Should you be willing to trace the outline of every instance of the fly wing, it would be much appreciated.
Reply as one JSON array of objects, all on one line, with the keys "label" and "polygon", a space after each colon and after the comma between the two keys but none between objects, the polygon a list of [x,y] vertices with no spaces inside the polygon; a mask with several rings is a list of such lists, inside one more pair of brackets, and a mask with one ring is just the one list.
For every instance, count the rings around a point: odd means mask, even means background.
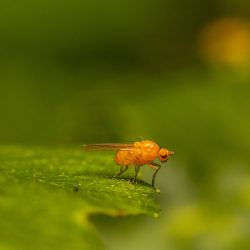
[{"label": "fly wing", "polygon": [[101,144],[89,144],[83,145],[83,150],[88,151],[120,151],[120,150],[124,151],[128,151],[133,149],[134,147],[134,145],[132,144],[114,143],[105,143]]}]

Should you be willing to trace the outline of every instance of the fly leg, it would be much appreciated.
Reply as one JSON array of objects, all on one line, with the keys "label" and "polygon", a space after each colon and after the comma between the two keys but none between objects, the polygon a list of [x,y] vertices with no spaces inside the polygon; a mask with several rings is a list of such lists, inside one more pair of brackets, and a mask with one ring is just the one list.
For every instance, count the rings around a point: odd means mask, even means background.
[{"label": "fly leg", "polygon": [[125,172],[128,168],[128,166],[120,166],[120,170],[114,177],[114,178],[118,177]]},{"label": "fly leg", "polygon": [[155,178],[157,174],[161,167],[162,166],[156,163],[152,162],[148,165],[154,168],[155,169],[156,169],[153,175],[152,180],[152,186],[155,190],[155,184],[154,186],[155,182]]},{"label": "fly leg", "polygon": [[132,183],[135,183],[137,178],[137,177],[140,167],[141,166],[137,165],[135,167],[135,172],[134,179],[133,177]]}]

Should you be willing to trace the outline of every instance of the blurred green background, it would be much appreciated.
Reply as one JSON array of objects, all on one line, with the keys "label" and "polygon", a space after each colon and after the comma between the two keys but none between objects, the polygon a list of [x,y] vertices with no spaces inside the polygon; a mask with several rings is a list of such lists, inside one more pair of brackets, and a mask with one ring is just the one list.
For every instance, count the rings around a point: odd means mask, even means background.
[{"label": "blurred green background", "polygon": [[[92,142],[124,142],[135,140],[140,136],[151,139],[168,148],[175,150],[176,154],[160,172],[156,183],[162,191],[158,198],[163,211],[157,220],[142,216],[117,219],[99,216],[93,218],[108,249],[219,249],[249,249],[250,225],[250,116],[250,2],[246,0],[191,1],[169,0],[142,1],[120,0],[95,1],[83,0],[59,1],[55,0],[29,1],[15,1],[0,2],[0,143],[18,145],[78,146]],[[151,172],[145,169],[141,177],[150,180]]]}]

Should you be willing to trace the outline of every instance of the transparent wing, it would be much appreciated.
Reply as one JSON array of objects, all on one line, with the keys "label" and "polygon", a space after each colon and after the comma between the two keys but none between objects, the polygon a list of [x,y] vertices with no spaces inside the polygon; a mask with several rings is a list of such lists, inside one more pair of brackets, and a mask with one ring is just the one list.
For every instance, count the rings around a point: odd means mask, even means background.
[{"label": "transparent wing", "polygon": [[83,145],[83,150],[88,151],[114,151],[118,150],[127,151],[131,150],[135,147],[134,146],[133,144],[113,143],[104,143],[102,144],[87,144]]}]

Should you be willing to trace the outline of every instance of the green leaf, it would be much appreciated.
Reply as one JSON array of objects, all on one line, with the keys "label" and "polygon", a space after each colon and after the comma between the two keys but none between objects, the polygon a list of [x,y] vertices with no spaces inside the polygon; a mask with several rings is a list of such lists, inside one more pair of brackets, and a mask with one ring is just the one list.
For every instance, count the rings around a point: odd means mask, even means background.
[{"label": "green leaf", "polygon": [[79,149],[67,149],[11,147],[1,147],[0,150],[0,249],[27,249],[103,249],[103,245],[94,227],[89,219],[90,215],[101,214],[113,216],[119,216],[143,214],[156,215],[158,208],[153,198],[154,190],[148,185],[143,182],[133,185],[128,178],[115,179],[111,177],[120,169],[114,163],[111,153],[83,152]]}]

